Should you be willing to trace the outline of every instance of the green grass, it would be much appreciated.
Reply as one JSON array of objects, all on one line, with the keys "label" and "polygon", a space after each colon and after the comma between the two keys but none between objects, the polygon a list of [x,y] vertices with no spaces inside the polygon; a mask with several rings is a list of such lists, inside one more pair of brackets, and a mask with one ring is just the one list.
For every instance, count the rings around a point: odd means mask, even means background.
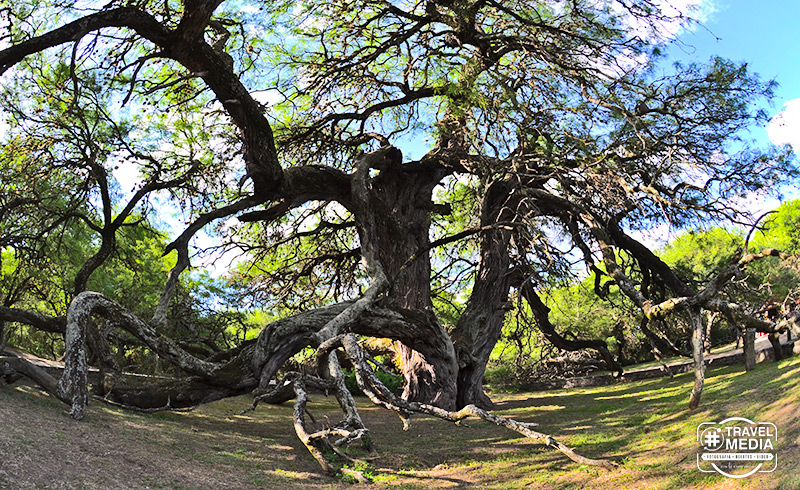
[{"label": "green grass", "polygon": [[[613,459],[622,465],[613,471],[578,465],[559,453],[482,420],[471,419],[461,426],[428,417],[414,417],[410,430],[404,432],[397,417],[360,399],[361,412],[382,457],[365,468],[375,481],[371,488],[404,489],[471,488],[508,489],[721,489],[800,489],[800,357],[776,363],[763,363],[750,373],[737,366],[710,369],[700,409],[687,410],[692,374],[598,387],[498,395],[496,413],[539,424],[538,430],[552,435],[587,457]],[[66,408],[31,386],[0,387],[0,420],[4,420],[4,431],[0,431],[0,453],[11,457],[0,459],[0,487],[47,488],[53,478],[69,482],[65,488],[261,488],[338,489],[361,487],[320,475],[317,464],[299,443],[292,429],[291,406],[262,406],[244,417],[238,414],[251,403],[247,396],[212,403],[190,413],[136,414],[92,403],[84,422],[73,422],[66,414]],[[699,472],[695,465],[695,433],[698,423],[718,420],[734,415],[778,424],[778,471],[738,481]],[[338,416],[335,400],[317,394],[308,408],[320,424],[336,423]]]}]

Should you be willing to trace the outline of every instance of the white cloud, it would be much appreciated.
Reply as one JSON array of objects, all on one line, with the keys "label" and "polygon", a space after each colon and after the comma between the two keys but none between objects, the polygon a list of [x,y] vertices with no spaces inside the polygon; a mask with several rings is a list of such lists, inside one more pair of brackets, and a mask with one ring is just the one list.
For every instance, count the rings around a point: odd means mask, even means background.
[{"label": "white cloud", "polygon": [[701,22],[706,22],[713,13],[717,11],[717,6],[714,0],[673,0],[663,1],[656,2],[668,15],[680,15],[689,16]]},{"label": "white cloud", "polygon": [[796,149],[800,149],[800,98],[785,102],[781,111],[771,119],[766,129],[770,140],[773,144],[782,146],[787,144]]},{"label": "white cloud", "polygon": [[692,31],[698,26],[697,22],[704,23],[718,10],[714,0],[655,0],[653,4],[660,9],[664,19],[653,23],[650,20],[632,15],[622,3],[612,5],[612,10],[624,20],[636,35],[647,41],[656,42],[664,42],[676,38],[685,31]]},{"label": "white cloud", "polygon": [[[677,38],[686,31],[693,31],[699,24],[707,21],[713,13],[717,11],[715,0],[654,0],[653,4],[660,9],[660,14],[656,19],[633,14],[623,2],[614,2],[610,4],[612,12],[616,15],[629,30],[630,34],[650,43],[661,43],[668,42]],[[651,55],[644,53],[636,54],[631,50],[627,50],[620,53],[613,61],[599,60],[591,63],[604,74],[612,78],[620,77],[633,70],[645,66]]]}]

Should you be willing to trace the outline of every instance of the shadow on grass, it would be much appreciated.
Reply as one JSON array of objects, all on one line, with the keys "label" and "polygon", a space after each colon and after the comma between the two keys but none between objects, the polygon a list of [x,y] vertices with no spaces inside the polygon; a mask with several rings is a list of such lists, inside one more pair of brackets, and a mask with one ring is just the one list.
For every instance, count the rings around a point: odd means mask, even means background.
[{"label": "shadow on grass", "polygon": [[[687,405],[693,379],[691,374],[597,387],[498,396],[496,413],[539,424],[539,431],[555,436],[587,457],[616,459],[623,467],[612,472],[579,466],[560,454],[506,429],[474,418],[459,426],[429,417],[413,417],[410,431],[404,431],[398,417],[359,398],[362,415],[382,456],[374,464],[380,477],[376,488],[467,488],[473,486],[489,488],[652,488],[656,489],[713,488],[725,483],[720,475],[700,473],[695,466],[695,429],[700,422],[721,420],[734,415],[778,423],[783,465],[773,477],[743,483],[742,488],[760,489],[799,488],[796,469],[800,456],[800,358],[762,365],[747,373],[739,365],[710,369],[700,409],[689,412]],[[24,450],[19,441],[48,447],[48,452],[36,453],[36,466],[57,468],[87,488],[121,488],[108,482],[123,482],[131,488],[218,488],[221,481],[226,488],[354,488],[318,475],[318,466],[293,433],[291,406],[263,406],[244,416],[238,414],[251,403],[247,396],[215,402],[188,413],[136,414],[93,403],[85,422],[77,423],[68,418],[62,405],[31,388],[0,388],[0,410],[7,421],[6,440],[0,434],[0,449],[11,455]],[[316,395],[308,406],[320,428],[338,421],[341,416],[334,399]],[[57,464],[61,454],[70,454],[78,433],[90,436],[93,444],[82,446],[69,466]],[[0,461],[0,487],[17,483],[7,479],[21,468]],[[23,472],[33,487],[49,475]],[[99,466],[109,476],[91,473]]]}]

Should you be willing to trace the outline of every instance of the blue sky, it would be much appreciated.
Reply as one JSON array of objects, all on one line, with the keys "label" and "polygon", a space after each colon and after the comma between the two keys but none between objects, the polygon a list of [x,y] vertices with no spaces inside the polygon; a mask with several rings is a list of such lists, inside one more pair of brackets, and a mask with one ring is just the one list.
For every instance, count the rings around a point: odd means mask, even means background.
[{"label": "blue sky", "polygon": [[[678,39],[689,45],[682,50],[673,49],[671,55],[684,60],[703,61],[716,54],[736,61],[746,61],[749,68],[761,75],[763,79],[775,79],[780,85],[776,91],[775,106],[769,112],[774,115],[786,110],[779,119],[774,120],[770,132],[773,142],[780,144],[794,142],[795,148],[800,148],[800,0],[766,0],[758,2],[742,0],[699,0],[706,13],[703,26],[681,34]],[[758,129],[753,135],[767,142],[767,132]],[[781,128],[779,121],[785,123]]]}]

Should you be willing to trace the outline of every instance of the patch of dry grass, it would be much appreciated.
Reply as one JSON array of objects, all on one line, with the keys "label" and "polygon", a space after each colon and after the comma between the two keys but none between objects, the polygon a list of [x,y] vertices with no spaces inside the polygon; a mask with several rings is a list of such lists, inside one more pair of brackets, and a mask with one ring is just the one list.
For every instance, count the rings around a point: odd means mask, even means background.
[{"label": "patch of dry grass", "polygon": [[[538,489],[751,489],[800,489],[800,359],[794,358],[780,363],[764,364],[747,374],[738,366],[711,370],[700,410],[689,412],[686,408],[692,375],[599,387],[497,396],[499,413],[539,423],[542,431],[555,435],[588,457],[610,457],[622,463],[620,470],[607,471],[576,465],[559,454],[478,419],[459,426],[426,417],[415,418],[410,431],[403,432],[397,416],[362,402],[362,414],[381,453],[372,472],[376,481],[372,488],[411,489],[455,488]],[[136,414],[92,402],[84,421],[71,420],[65,407],[32,386],[0,386],[0,488],[177,489],[214,489],[289,488],[306,489],[361,488],[319,475],[317,465],[292,433],[290,406],[264,406],[244,416],[238,413],[251,402],[246,396],[213,403],[188,413]],[[779,430],[778,471],[739,481],[701,473],[695,467],[695,429],[700,422],[719,420],[734,415],[777,424]],[[316,396],[308,407],[319,424],[338,421],[335,400]]]}]

